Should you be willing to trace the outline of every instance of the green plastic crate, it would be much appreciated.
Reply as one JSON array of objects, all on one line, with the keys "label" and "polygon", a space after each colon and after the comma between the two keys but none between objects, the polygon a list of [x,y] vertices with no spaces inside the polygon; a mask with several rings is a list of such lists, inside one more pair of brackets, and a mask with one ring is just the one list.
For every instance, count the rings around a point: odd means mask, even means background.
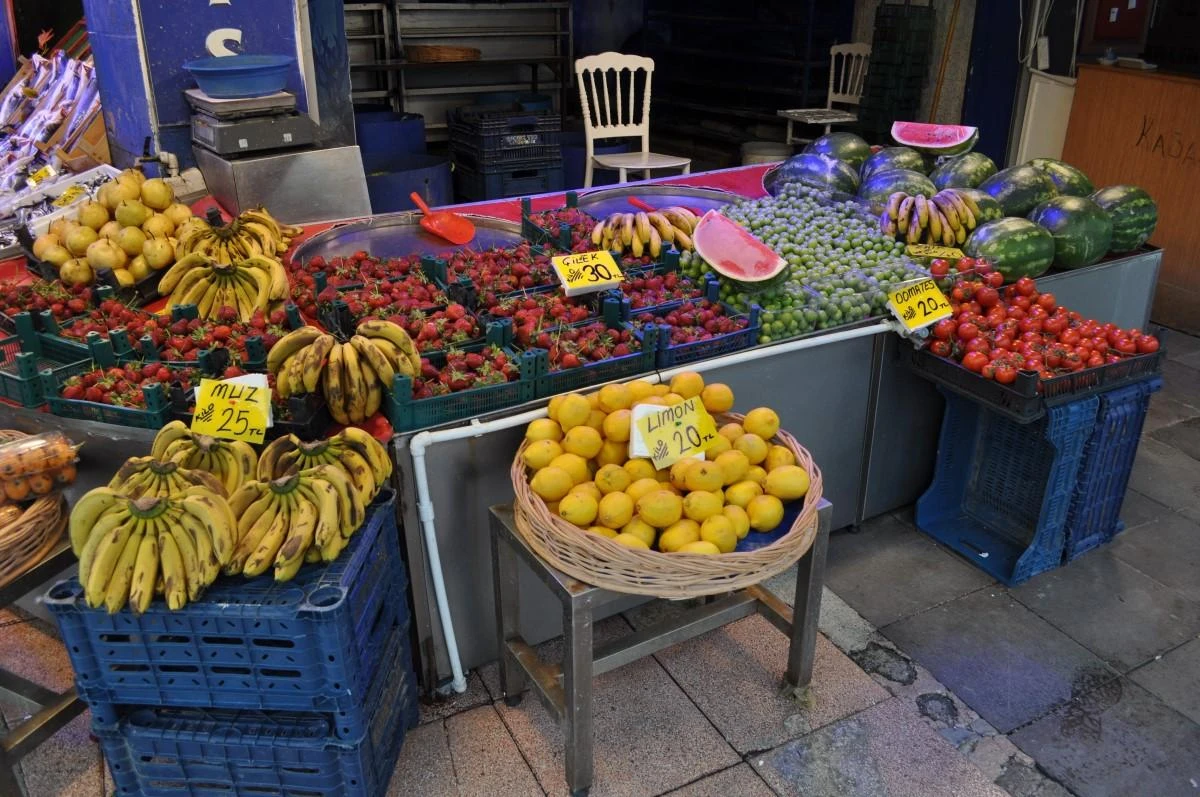
[{"label": "green plastic crate", "polygon": [[[408,376],[396,375],[388,402],[389,418],[395,432],[411,431],[469,419],[515,406],[535,399],[537,380],[544,366],[545,353],[539,350],[520,353],[510,352],[517,361],[521,372],[519,381],[486,386],[418,400],[412,397],[412,381]],[[473,351],[483,349],[483,344],[463,349]]]},{"label": "green plastic crate", "polygon": [[19,404],[27,408],[36,408],[45,404],[44,386],[41,376],[41,371],[47,371],[57,387],[70,376],[85,372],[91,368],[91,360],[64,363],[47,358],[40,349],[24,351],[20,337],[14,336],[0,340],[0,398]]},{"label": "green plastic crate", "polygon": [[62,382],[55,382],[53,372],[43,370],[40,375],[49,410],[53,414],[62,417],[147,429],[160,429],[172,419],[172,411],[162,384],[152,383],[142,387],[146,403],[146,409],[123,407],[81,400],[65,399],[58,394]]}]

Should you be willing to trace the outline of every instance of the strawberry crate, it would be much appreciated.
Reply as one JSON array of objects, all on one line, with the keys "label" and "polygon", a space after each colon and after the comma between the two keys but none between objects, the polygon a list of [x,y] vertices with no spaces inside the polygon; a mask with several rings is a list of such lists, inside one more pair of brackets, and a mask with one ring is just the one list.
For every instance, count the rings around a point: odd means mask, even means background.
[{"label": "strawberry crate", "polygon": [[370,506],[367,518],[338,559],[328,564],[305,564],[291,582],[277,583],[270,572],[254,579],[221,577],[201,599],[173,612],[157,599],[141,617],[126,609],[113,615],[87,606],[77,579],[59,581],[43,599],[56,618],[75,673],[77,691],[102,723],[114,723],[123,706],[159,706],[321,712],[334,714],[334,736],[348,740],[360,738],[370,718],[362,699],[380,668],[390,635],[409,621],[407,572],[400,555],[394,491],[385,489]]},{"label": "strawberry crate", "polygon": [[620,303],[610,298],[603,302],[603,320],[568,325],[547,331],[553,338],[559,338],[564,330],[571,329],[584,330],[599,324],[611,331],[629,331],[629,345],[633,350],[629,354],[607,357],[597,361],[586,361],[577,366],[569,367],[558,367],[549,360],[550,351],[541,361],[545,370],[537,378],[537,398],[547,398],[562,393],[571,392],[612,381],[626,379],[654,370],[657,353],[658,329],[649,328],[641,338],[633,336],[631,327],[620,320]]},{"label": "strawberry crate", "polygon": [[291,396],[281,404],[277,401],[273,408],[273,425],[266,430],[266,442],[291,434],[303,441],[312,441],[324,438],[333,422],[323,394],[319,392]]},{"label": "strawberry crate", "polygon": [[[528,197],[521,199],[521,218],[522,234],[527,240],[540,245],[552,245],[566,252],[572,251],[576,236],[587,238],[596,222],[594,218],[578,208],[578,192],[568,190],[564,207],[534,214],[532,210],[531,201]],[[575,231],[577,236],[572,235],[572,225],[570,221],[561,221],[554,227],[544,225],[533,217],[542,213],[553,213],[574,220],[579,229]],[[586,233],[582,227],[586,224],[587,228]]]},{"label": "strawberry crate", "polygon": [[[672,343],[672,331],[675,327],[666,323],[657,324],[657,342],[656,367],[668,368],[728,354],[755,346],[761,331],[761,308],[756,304],[751,305],[748,313],[740,313],[721,302],[712,302],[724,316],[744,325],[740,329],[716,335],[706,339],[687,342]],[[647,314],[656,318],[663,319],[688,302],[683,301],[672,303],[656,309],[631,311],[626,300],[622,303],[623,317],[631,323]],[[635,335],[645,336],[649,326],[636,326]],[[717,285],[710,283],[711,293],[715,293]]]},{"label": "strawberry crate", "polygon": [[24,339],[15,336],[0,339],[0,398],[13,402],[27,408],[39,407],[45,404],[45,384],[42,374],[46,373],[56,389],[69,377],[92,369],[91,361],[87,359],[66,363],[46,357],[36,336]]},{"label": "strawberry crate", "polygon": [[48,409],[52,414],[62,417],[139,428],[158,430],[173,419],[172,406],[162,385],[157,383],[148,384],[142,388],[146,409],[113,405],[77,399],[65,399],[60,396],[61,385],[49,372],[43,372],[41,376]]},{"label": "strawberry crate", "polygon": [[[34,323],[39,327],[43,348],[54,356],[62,358],[71,356],[79,358],[91,356],[89,341],[63,335],[63,331],[83,322],[86,316],[80,316],[60,322],[54,318],[50,311],[41,311],[39,319]],[[97,332],[89,333],[89,338],[94,334],[100,338],[111,341],[114,354],[118,363],[140,358],[141,354],[129,336],[125,328],[118,327],[108,330],[106,335]],[[102,302],[119,297],[108,286],[102,286],[96,290],[95,304],[98,309]],[[143,311],[134,311],[134,316],[142,322],[158,321],[157,316]]]}]

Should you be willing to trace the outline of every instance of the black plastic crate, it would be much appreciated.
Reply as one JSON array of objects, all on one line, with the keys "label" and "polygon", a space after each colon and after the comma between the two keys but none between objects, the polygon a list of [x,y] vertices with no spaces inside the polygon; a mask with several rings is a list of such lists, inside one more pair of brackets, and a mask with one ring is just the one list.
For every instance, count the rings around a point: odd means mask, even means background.
[{"label": "black plastic crate", "polygon": [[563,169],[561,163],[532,162],[507,164],[502,168],[494,171],[480,172],[458,163],[454,164],[454,186],[457,197],[465,201],[478,201],[552,192],[562,190],[563,184]]},{"label": "black plastic crate", "polygon": [[534,162],[542,162],[552,164],[561,162],[561,147],[557,145],[540,145],[521,148],[520,150],[509,150],[498,155],[485,153],[475,148],[452,141],[450,148],[451,159],[453,163],[462,165],[480,172],[488,172],[507,169],[511,164],[524,164]]},{"label": "black plastic crate", "polygon": [[552,110],[531,110],[512,104],[467,106],[449,110],[447,115],[451,145],[465,147],[474,151],[482,162],[495,163],[518,161],[548,156],[540,153],[552,147],[556,158],[561,142],[561,115]]}]

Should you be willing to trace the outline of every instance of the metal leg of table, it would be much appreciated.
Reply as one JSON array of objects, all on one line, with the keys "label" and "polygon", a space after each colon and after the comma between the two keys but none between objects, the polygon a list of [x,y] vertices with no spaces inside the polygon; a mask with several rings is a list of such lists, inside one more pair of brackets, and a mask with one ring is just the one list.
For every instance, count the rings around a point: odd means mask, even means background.
[{"label": "metal leg of table", "polygon": [[[798,562],[797,569],[796,591],[793,606],[793,629],[791,633],[787,671],[785,677],[788,684],[794,687],[804,687],[811,681],[825,572],[826,560],[831,519],[831,508],[827,506],[819,511],[818,533],[810,549]],[[798,620],[800,624],[798,629],[795,624]]]},{"label": "metal leg of table", "polygon": [[592,715],[593,665],[593,620],[591,607],[582,601],[571,601],[564,609],[564,651],[563,672],[565,704],[564,708],[566,781],[573,796],[586,794],[593,778],[593,738]]},{"label": "metal leg of table", "polygon": [[519,584],[516,557],[511,545],[499,539],[504,527],[493,514],[490,524],[490,536],[492,552],[495,610],[497,618],[500,684],[505,701],[510,707],[519,704],[525,684],[524,672],[509,645],[511,641],[519,638]]}]

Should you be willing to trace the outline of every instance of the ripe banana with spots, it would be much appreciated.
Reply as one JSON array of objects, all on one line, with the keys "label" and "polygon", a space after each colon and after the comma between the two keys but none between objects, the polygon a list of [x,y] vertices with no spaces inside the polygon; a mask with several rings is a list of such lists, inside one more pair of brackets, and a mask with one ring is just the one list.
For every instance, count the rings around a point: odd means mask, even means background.
[{"label": "ripe banana with spots", "polygon": [[947,188],[928,198],[921,196],[910,196],[903,192],[895,192],[888,197],[880,217],[880,228],[884,235],[910,244],[919,243],[957,247],[965,243],[966,239],[979,222],[980,211],[978,205],[968,194],[952,188]]},{"label": "ripe banana with spots", "polygon": [[654,211],[631,213],[618,212],[596,223],[591,230],[590,241],[598,248],[623,254],[627,253],[637,258],[647,255],[657,260],[665,247],[673,246],[680,251],[693,249],[690,235],[698,222],[697,217],[684,207],[671,207]]},{"label": "ripe banana with spots", "polygon": [[198,470],[214,476],[226,495],[232,495],[243,482],[253,477],[256,470],[258,457],[252,446],[242,441],[230,441],[193,433],[183,421],[175,420],[163,427],[156,436],[151,451],[153,457],[161,459],[187,470]]}]

